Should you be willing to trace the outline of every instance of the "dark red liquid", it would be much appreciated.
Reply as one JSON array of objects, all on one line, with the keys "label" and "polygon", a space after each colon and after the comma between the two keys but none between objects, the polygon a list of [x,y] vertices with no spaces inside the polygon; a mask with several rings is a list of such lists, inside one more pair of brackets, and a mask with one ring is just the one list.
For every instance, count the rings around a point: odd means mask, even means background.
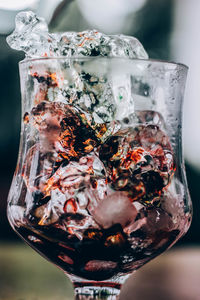
[{"label": "dark red liquid", "polygon": [[157,125],[147,123],[157,113],[151,112],[138,112],[138,125],[123,128],[124,125],[113,121],[109,123],[97,123],[93,120],[89,120],[83,112],[76,107],[57,102],[53,103],[43,101],[32,109],[30,117],[26,114],[24,120],[37,131],[38,137],[37,141],[28,148],[21,171],[17,176],[21,186],[17,201],[11,201],[9,208],[9,216],[11,224],[22,238],[33,248],[53,263],[69,274],[92,281],[103,281],[118,276],[127,274],[138,268],[165,250],[174,243],[183,232],[185,224],[182,197],[173,194],[168,190],[175,172],[174,156],[169,139],[165,132]]},{"label": "dark red liquid", "polygon": [[[16,228],[21,237],[32,247],[42,255],[65,271],[69,273],[88,280],[101,281],[109,279],[114,276],[126,274],[136,269],[167,249],[177,238],[180,232],[177,230],[166,231],[161,229],[156,231],[152,234],[145,233],[145,228],[137,230],[128,236],[124,233],[120,224],[117,224],[106,230],[89,229],[84,232],[82,241],[76,237],[69,235],[66,231],[62,230],[55,225],[31,228],[25,227]],[[144,245],[145,241],[147,245],[146,248]]]}]

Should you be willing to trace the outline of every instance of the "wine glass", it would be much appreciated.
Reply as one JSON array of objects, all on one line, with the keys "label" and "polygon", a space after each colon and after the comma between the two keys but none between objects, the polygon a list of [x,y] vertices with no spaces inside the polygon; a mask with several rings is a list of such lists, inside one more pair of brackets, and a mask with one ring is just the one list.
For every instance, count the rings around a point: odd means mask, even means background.
[{"label": "wine glass", "polygon": [[77,299],[94,299],[103,297],[109,299],[117,299],[121,285],[132,272],[169,248],[188,230],[191,221],[192,207],[186,180],[182,151],[182,102],[187,71],[187,67],[181,64],[151,60],[97,57],[75,58],[52,58],[27,59],[19,63],[21,84],[22,104],[22,115],[21,138],[18,161],[8,199],[8,218],[13,229],[33,248],[51,262],[63,270],[73,283]]}]

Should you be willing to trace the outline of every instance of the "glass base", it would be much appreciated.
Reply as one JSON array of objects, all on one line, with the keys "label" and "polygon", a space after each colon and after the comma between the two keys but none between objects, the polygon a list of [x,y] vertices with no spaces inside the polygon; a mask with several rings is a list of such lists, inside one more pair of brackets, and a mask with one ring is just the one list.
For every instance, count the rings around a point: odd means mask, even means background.
[{"label": "glass base", "polygon": [[84,287],[76,286],[74,283],[75,299],[78,300],[86,300],[98,299],[115,300],[119,299],[118,296],[120,293],[120,289],[121,285],[118,284],[118,285],[114,287],[110,287],[106,285],[108,283],[100,283],[99,281],[98,286],[96,282],[95,283],[95,287],[92,283],[90,284],[84,285]]},{"label": "glass base", "polygon": [[117,277],[113,277],[108,280],[102,281],[96,281],[86,280],[82,278],[72,275],[66,274],[70,279],[73,285],[74,285],[75,299],[78,300],[85,300],[100,299],[115,300],[119,299],[120,290],[122,285],[129,276],[129,274],[122,276]]}]

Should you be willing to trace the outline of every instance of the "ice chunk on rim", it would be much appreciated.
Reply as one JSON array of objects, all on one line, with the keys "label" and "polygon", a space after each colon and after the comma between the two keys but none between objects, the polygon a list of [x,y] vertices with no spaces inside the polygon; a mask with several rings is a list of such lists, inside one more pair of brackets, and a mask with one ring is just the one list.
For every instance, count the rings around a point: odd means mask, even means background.
[{"label": "ice chunk on rim", "polygon": [[44,56],[45,52],[49,56],[49,51],[52,40],[48,33],[48,27],[44,19],[36,16],[36,14],[30,11],[25,12],[21,12],[17,14],[15,19],[16,27],[13,33],[7,37],[7,42],[10,46],[12,48],[17,50],[21,50],[25,52],[27,56],[31,57],[40,56]]},{"label": "ice chunk on rim", "polygon": [[7,37],[7,41],[11,48],[24,51],[27,57],[41,57],[45,56],[56,57],[60,56],[73,57],[93,56],[116,57],[124,57],[145,59],[149,58],[141,43],[135,38],[130,36],[126,36],[121,34],[117,35],[106,35],[95,30],[88,30],[81,32],[49,33],[47,24],[43,18],[39,18],[36,14],[30,11],[18,13],[16,17],[16,27],[13,33]]}]

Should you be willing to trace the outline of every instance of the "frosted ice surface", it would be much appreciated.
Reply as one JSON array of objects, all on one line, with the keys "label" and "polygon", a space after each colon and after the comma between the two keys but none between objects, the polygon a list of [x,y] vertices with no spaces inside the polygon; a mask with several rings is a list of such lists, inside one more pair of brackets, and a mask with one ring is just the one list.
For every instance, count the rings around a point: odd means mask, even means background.
[{"label": "frosted ice surface", "polygon": [[28,58],[46,56],[54,57],[63,56],[70,57],[74,56],[78,57],[87,56],[97,56],[120,57],[124,57],[146,59],[149,57],[140,42],[135,37],[127,36],[121,34],[117,35],[106,35],[95,30],[88,30],[81,32],[50,33],[48,31],[48,27],[44,19],[39,17],[34,13],[30,11],[18,13],[16,17],[16,27],[13,33],[7,37],[7,41],[11,48],[24,51]]},{"label": "frosted ice surface", "polygon": [[35,57],[44,55],[46,51],[48,55],[51,47],[52,39],[48,33],[48,27],[44,19],[36,16],[37,15],[30,11],[28,12],[21,12],[17,15],[15,20],[16,26],[15,30],[11,35],[7,37],[7,41],[11,48],[24,51],[28,57]]},{"label": "frosted ice surface", "polygon": [[97,207],[91,212],[96,222],[102,226],[104,228],[108,228],[114,225],[115,224],[121,224],[123,228],[124,227],[134,221],[136,217],[137,213],[137,211],[134,205],[129,199],[125,193],[121,192],[116,192],[106,197],[100,202],[99,202]]}]

